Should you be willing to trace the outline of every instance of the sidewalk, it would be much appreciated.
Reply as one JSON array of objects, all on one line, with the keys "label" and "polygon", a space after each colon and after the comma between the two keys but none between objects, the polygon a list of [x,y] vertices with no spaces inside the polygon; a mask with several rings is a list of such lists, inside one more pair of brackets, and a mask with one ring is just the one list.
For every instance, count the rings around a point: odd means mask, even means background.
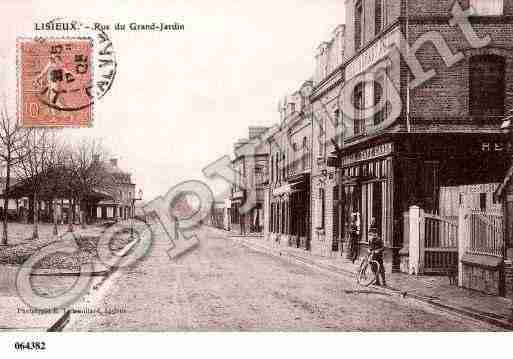
[{"label": "sidewalk", "polygon": [[[513,330],[513,302],[506,298],[489,295],[475,291],[465,289],[449,284],[449,279],[445,276],[415,276],[402,273],[387,273],[387,288],[374,287],[400,296],[412,298],[446,310],[472,317],[506,329]],[[265,240],[262,236],[234,236],[229,237],[251,249],[297,262],[331,273],[353,278],[358,268],[358,263],[354,264],[340,256],[328,257],[322,257],[313,255],[309,252],[298,248],[284,247],[278,243]]]},{"label": "sidewalk", "polygon": [[[69,319],[69,312],[63,309],[42,311],[33,309],[23,302],[17,293],[16,284],[16,278],[20,265],[2,264],[0,268],[0,305],[2,309],[0,315],[0,331],[36,331],[59,330]],[[50,269],[35,269],[32,274],[32,282],[38,292],[43,296],[53,296],[58,295],[68,288],[72,287],[77,279],[78,271],[61,268],[52,268]],[[102,282],[111,271],[96,258],[92,258],[95,272],[85,274],[97,277],[91,279],[91,288]],[[40,246],[58,240],[66,234],[64,226],[56,238],[51,232],[51,226],[43,225],[41,239],[36,245]],[[99,226],[90,225],[86,229],[76,225],[74,234],[78,236],[100,236],[105,229]],[[26,235],[27,227],[18,226],[17,231],[22,233],[25,228],[23,235],[13,235],[10,244],[19,245],[35,243]],[[122,250],[128,249],[126,245]]]}]

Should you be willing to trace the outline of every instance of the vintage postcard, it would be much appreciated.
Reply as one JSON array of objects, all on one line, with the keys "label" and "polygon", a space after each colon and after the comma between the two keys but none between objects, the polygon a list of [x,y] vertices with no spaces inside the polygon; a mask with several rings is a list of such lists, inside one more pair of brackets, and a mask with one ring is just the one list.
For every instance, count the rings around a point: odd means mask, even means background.
[{"label": "vintage postcard", "polygon": [[[238,355],[267,356],[382,355],[393,357],[440,350],[440,355],[497,356],[513,327],[513,0],[319,0],[241,1],[159,0],[145,6],[136,1],[5,1],[0,6],[0,335],[6,334],[8,351],[49,353],[75,342],[60,343],[66,333],[99,332],[99,336],[68,337],[96,343],[120,340],[127,352],[161,344],[163,333],[196,333],[198,342],[183,350],[210,350],[210,343]],[[415,334],[406,341],[402,332],[502,332],[494,344],[432,344]],[[83,350],[91,355],[115,344],[89,345]],[[213,332],[230,332],[229,340],[209,335]],[[396,332],[389,340],[375,335],[385,332]],[[192,337],[174,337],[183,346]],[[243,339],[236,332],[259,332]],[[132,336],[134,332],[153,332],[147,336]],[[334,350],[332,354],[320,354],[319,348]],[[105,332],[124,332],[117,339]]]}]

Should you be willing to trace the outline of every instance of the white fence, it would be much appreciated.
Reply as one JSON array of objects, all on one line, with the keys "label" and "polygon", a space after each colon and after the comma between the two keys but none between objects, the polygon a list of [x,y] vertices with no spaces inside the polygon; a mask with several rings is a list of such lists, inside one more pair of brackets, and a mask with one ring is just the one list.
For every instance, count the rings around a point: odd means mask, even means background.
[{"label": "white fence", "polygon": [[446,273],[450,271],[456,271],[459,265],[459,272],[461,273],[460,261],[464,253],[502,257],[504,252],[503,219],[501,213],[487,213],[460,208],[457,220],[426,213],[420,208],[412,205],[404,215],[404,242],[409,248],[409,254],[408,269],[410,274]]}]

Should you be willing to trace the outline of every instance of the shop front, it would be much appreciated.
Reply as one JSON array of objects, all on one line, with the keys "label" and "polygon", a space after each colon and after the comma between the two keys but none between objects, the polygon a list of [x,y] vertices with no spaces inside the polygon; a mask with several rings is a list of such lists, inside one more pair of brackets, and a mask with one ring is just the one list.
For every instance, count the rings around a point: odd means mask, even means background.
[{"label": "shop front", "polygon": [[365,255],[369,239],[368,235],[370,226],[374,221],[378,233],[382,238],[387,248],[391,248],[393,244],[392,236],[393,212],[393,184],[392,165],[393,143],[389,142],[375,145],[366,149],[359,150],[343,156],[341,163],[341,194],[343,226],[343,238],[346,249],[346,255],[351,256],[350,249],[351,228],[357,228],[358,241],[357,246],[354,250],[361,255]]},{"label": "shop front", "polygon": [[[453,218],[455,212],[450,209],[458,208],[463,203],[472,202],[473,208],[477,208],[485,211],[493,207],[492,193],[487,193],[486,188],[496,188],[495,184],[500,183],[507,169],[506,155],[511,154],[511,145],[502,134],[398,134],[387,142],[375,143],[364,148],[350,151],[346,148],[341,158],[341,186],[342,190],[344,242],[348,245],[351,233],[351,218],[356,218],[359,256],[365,255],[368,241],[369,228],[372,222],[376,222],[377,232],[382,238],[385,245],[385,265],[387,270],[398,271],[400,266],[399,252],[403,244],[404,215],[412,204],[420,207],[424,212]],[[483,193],[460,193],[456,196],[449,195],[454,188],[472,189]]]},{"label": "shop front", "polygon": [[310,250],[310,205],[309,174],[303,174],[292,178],[284,184],[274,189],[272,193],[272,197],[270,207],[270,232],[279,242],[288,246]]}]

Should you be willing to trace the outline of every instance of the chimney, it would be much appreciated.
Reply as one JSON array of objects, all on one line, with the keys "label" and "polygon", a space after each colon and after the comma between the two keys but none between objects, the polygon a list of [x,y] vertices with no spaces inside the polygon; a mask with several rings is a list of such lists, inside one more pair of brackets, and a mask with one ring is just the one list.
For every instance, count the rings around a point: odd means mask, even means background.
[{"label": "chimney", "polygon": [[110,158],[110,163],[113,167],[117,167],[118,163],[118,159],[116,158],[112,158],[111,160]]}]

